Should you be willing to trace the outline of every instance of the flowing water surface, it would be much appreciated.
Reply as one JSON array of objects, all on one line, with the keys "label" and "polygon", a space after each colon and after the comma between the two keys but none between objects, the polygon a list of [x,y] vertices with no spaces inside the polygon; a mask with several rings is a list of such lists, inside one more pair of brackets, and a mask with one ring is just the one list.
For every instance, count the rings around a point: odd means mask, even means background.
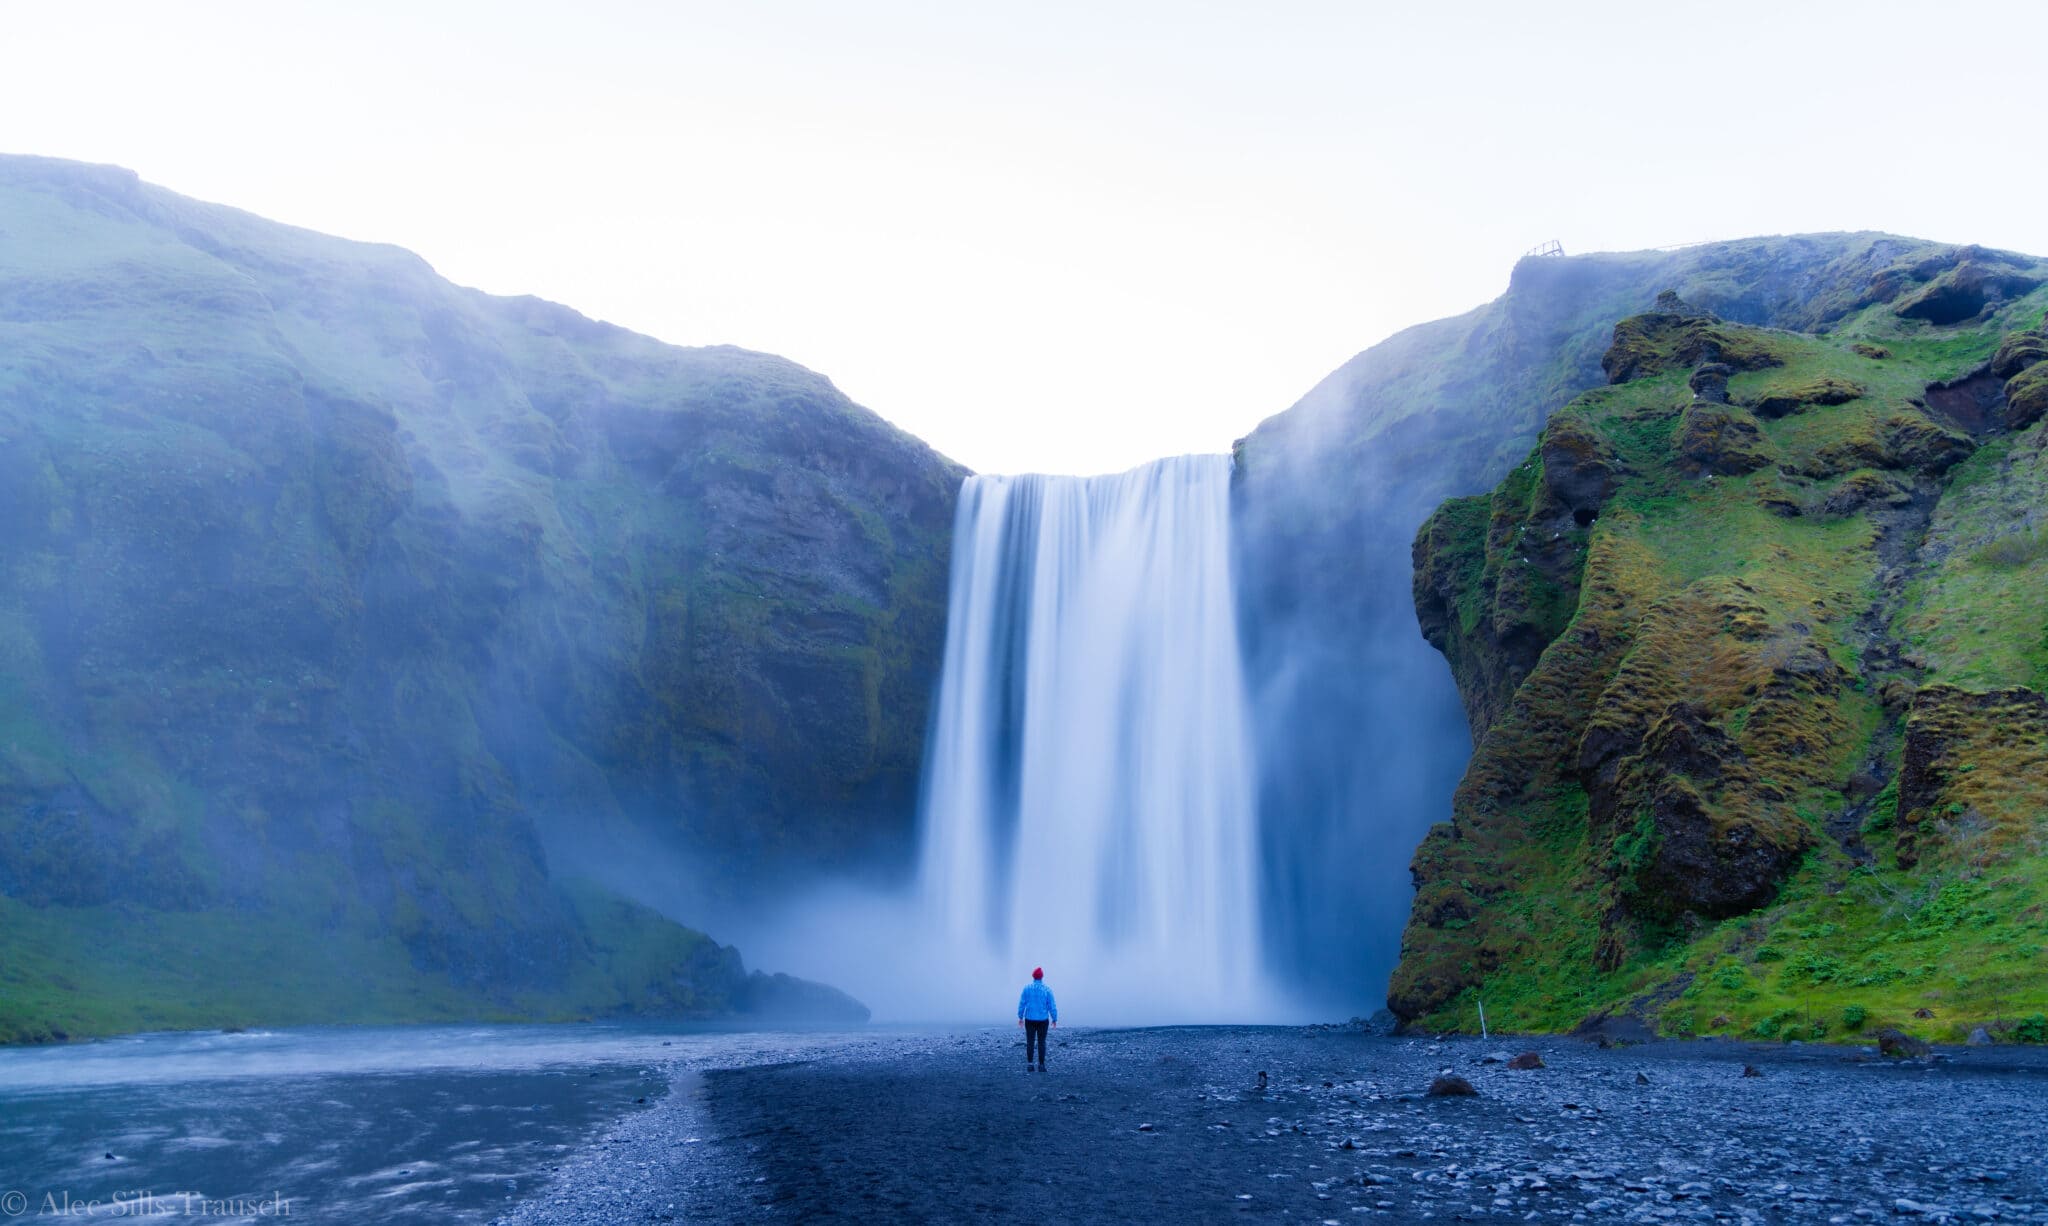
[{"label": "flowing water surface", "polygon": [[142,1035],[62,1047],[0,1049],[0,1219],[203,1217],[220,1221],[487,1221],[533,1191],[557,1161],[610,1122],[662,1096],[666,1067],[732,1063],[802,1051],[832,1036],[597,1025],[346,1027]]}]

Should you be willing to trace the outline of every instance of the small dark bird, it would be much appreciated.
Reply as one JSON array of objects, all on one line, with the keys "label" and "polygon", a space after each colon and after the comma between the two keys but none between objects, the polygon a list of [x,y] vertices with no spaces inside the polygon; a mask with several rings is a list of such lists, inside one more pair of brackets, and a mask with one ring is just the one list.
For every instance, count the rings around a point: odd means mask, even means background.
[{"label": "small dark bird", "polygon": [[1268,1073],[1262,1070],[1257,1073],[1257,1088],[1263,1092],[1268,1086]]}]

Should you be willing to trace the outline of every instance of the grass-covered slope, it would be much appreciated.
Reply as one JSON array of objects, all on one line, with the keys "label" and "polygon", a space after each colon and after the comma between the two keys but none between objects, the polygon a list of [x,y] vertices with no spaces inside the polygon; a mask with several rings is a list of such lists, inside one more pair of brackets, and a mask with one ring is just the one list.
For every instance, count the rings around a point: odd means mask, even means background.
[{"label": "grass-covered slope", "polygon": [[1628,1015],[1665,1032],[1818,1038],[1886,1024],[1957,1039],[1973,1028],[2042,1039],[2048,985],[2048,535],[2041,530],[2045,429],[2029,388],[2041,358],[2048,266],[2026,257],[1954,247],[1905,253],[1783,331],[1728,322],[1673,295],[1615,327],[1603,367],[1614,383],[1579,397],[1552,418],[1538,448],[1487,495],[1446,502],[1415,539],[1415,596],[1422,627],[1456,673],[1477,745],[1448,823],[1432,829],[1412,861],[1417,894],[1391,996],[1398,1014],[1432,1028],[1475,1028],[1481,1000],[1493,1026],[1556,1030]]},{"label": "grass-covered slope", "polygon": [[901,842],[912,818],[917,763],[944,618],[946,542],[959,469],[788,361],[735,349],[677,349],[537,300],[496,298],[450,285],[405,251],[332,239],[163,192],[112,168],[0,158],[0,928],[0,1036],[239,1021],[571,1012],[632,1006],[718,1010],[732,1002],[731,959],[697,935],[564,885],[560,854],[588,846],[681,849],[738,892],[734,866],[814,866]]}]

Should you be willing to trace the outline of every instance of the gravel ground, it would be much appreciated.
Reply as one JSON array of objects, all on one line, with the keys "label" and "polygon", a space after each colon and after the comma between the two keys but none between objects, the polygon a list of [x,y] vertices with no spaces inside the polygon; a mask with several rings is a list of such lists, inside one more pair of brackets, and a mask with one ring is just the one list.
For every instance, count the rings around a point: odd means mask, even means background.
[{"label": "gravel ground", "polygon": [[[1930,1061],[1889,1061],[1861,1049],[1672,1042],[1608,1049],[1573,1040],[1442,1041],[1374,1037],[1345,1029],[1209,1028],[1055,1032],[1049,1074],[1025,1073],[1016,1030],[868,1034],[775,1053],[748,1067],[672,1069],[672,1092],[612,1128],[563,1166],[548,1189],[505,1221],[518,1223],[680,1221],[1080,1222],[1277,1220],[1307,1222],[1462,1220],[1845,1222],[1879,1219],[2048,1222],[2048,1053],[2013,1048],[1945,1050]],[[1427,1098],[1424,1089],[1444,1070],[1470,1079],[1476,1098]],[[1535,1049],[1547,1067],[1519,1072],[1493,1060]]]}]

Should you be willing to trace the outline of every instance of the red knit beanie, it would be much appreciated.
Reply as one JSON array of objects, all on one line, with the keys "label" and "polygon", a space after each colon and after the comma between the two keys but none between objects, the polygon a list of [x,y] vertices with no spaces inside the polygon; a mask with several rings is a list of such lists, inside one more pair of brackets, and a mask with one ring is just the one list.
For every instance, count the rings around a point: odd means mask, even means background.
[{"label": "red knit beanie", "polygon": [[1040,968],[1035,968],[1032,974],[1033,980],[1043,980],[1044,974],[1042,967]]}]

